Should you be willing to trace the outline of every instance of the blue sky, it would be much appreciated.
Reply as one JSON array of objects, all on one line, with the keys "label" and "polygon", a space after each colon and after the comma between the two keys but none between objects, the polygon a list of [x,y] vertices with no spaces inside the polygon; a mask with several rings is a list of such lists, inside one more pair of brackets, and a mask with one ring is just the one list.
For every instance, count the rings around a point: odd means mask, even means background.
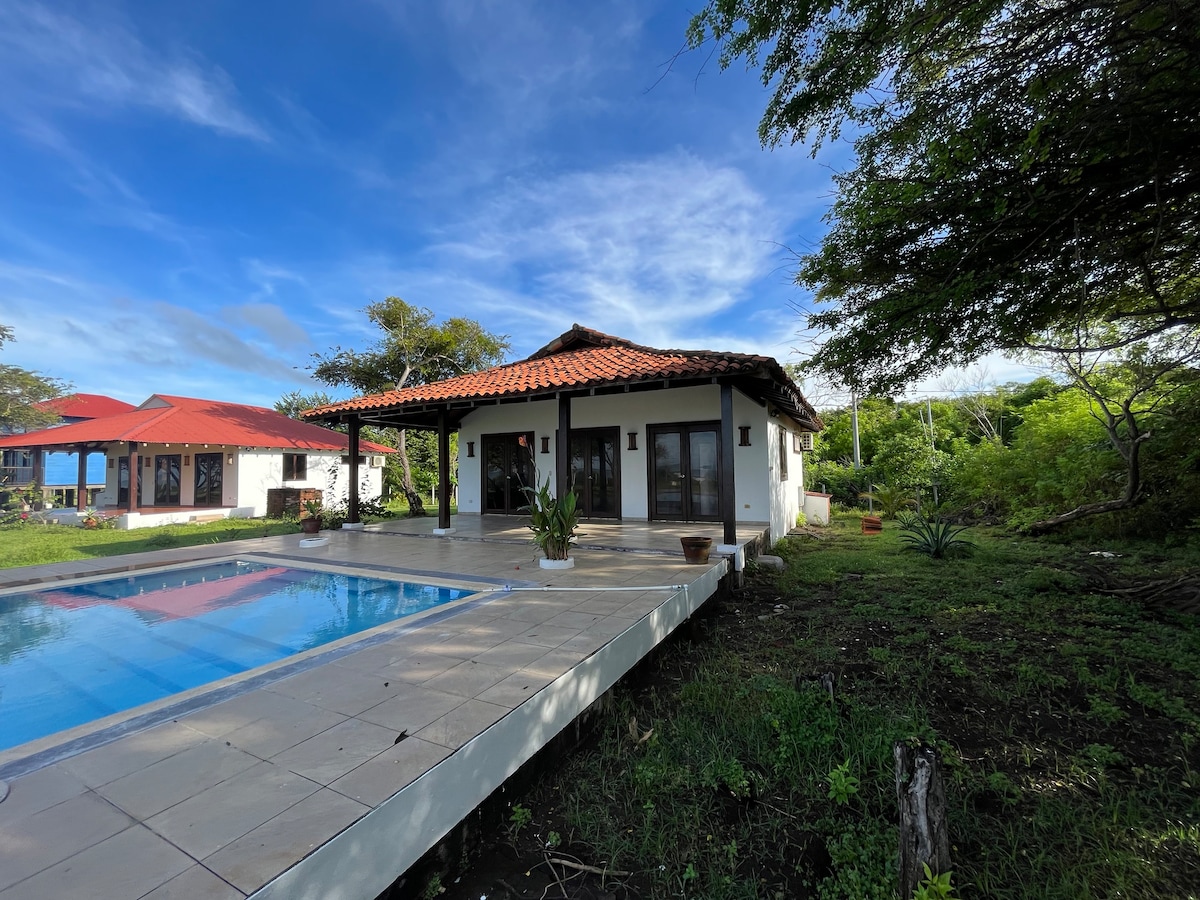
[{"label": "blue sky", "polygon": [[465,315],[510,338],[513,358],[525,356],[576,322],[650,345],[758,352],[793,362],[801,323],[791,305],[809,299],[791,283],[795,255],[819,243],[834,168],[848,164],[844,145],[812,159],[802,146],[762,150],[755,129],[768,94],[753,71],[718,69],[705,53],[677,54],[695,4],[636,2],[346,2],[338,5],[261,2],[40,4],[34,0],[0,0],[0,289],[0,322],[16,328],[3,360],[70,380],[76,388],[137,402],[156,391],[266,405],[288,391],[321,389],[304,372],[313,352],[365,345],[375,337],[360,310],[390,294],[444,316]]}]

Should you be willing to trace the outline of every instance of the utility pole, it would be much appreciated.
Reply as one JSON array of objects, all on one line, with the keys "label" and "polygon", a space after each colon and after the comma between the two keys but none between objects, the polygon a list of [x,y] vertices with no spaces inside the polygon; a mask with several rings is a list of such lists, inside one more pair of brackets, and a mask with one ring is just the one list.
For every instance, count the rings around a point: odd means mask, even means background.
[{"label": "utility pole", "polygon": [[858,413],[857,398],[856,394],[852,391],[852,441],[853,465],[856,470],[861,468]]}]

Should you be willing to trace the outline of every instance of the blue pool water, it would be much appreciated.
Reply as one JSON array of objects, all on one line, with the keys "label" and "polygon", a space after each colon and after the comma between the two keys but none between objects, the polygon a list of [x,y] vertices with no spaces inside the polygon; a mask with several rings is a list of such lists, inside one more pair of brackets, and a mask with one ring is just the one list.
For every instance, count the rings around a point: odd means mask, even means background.
[{"label": "blue pool water", "polygon": [[467,595],[470,591],[365,577],[311,571],[251,562],[231,561],[197,567],[126,576],[70,587],[58,587],[0,596],[0,749],[4,749],[272,662]]}]

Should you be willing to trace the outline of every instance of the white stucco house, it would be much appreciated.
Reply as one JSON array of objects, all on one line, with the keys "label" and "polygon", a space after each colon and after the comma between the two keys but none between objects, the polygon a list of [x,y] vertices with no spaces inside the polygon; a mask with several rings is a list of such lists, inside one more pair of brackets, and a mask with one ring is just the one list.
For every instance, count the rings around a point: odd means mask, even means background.
[{"label": "white stucco house", "polygon": [[[103,455],[104,488],[95,498],[95,506],[109,513],[121,513],[121,527],[132,528],[214,517],[259,517],[267,513],[268,491],[274,488],[318,489],[326,503],[348,499],[351,468],[355,469],[359,496],[377,497],[381,492],[384,455],[392,449],[362,441],[356,466],[348,456],[350,439],[346,434],[290,418],[268,408],[218,401],[155,394],[133,410],[0,439],[0,448],[28,449],[35,461],[44,457],[45,450],[68,451],[77,455],[80,479],[86,483],[89,457]],[[31,471],[32,482],[42,484],[41,472]]]},{"label": "white stucco house", "polygon": [[[527,501],[519,488],[549,479],[559,495],[574,486],[585,520],[722,522],[726,543],[734,543],[738,525],[761,525],[774,541],[789,532],[804,504],[804,451],[812,448],[812,433],[823,427],[819,417],[777,361],[766,356],[710,351],[658,350],[576,325],[527,359],[434,383],[363,397],[304,412],[308,420],[348,424],[352,435],[365,424],[438,430],[443,459],[439,488],[448,497],[448,434],[458,430],[458,516],[513,516]],[[440,531],[451,530],[448,502],[440,502]]]}]

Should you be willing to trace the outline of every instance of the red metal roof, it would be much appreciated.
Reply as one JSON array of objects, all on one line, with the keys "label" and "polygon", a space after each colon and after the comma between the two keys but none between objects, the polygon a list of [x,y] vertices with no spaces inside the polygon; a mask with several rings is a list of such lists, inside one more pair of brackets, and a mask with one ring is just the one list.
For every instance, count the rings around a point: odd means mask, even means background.
[{"label": "red metal roof", "polygon": [[[348,437],[344,434],[290,418],[271,409],[219,401],[160,395],[153,395],[139,407],[123,413],[37,431],[0,438],[0,447],[53,446],[121,442],[210,444],[294,450],[348,450]],[[395,452],[390,448],[363,440],[360,445],[364,452],[378,453]]]},{"label": "red metal roof", "polygon": [[548,392],[565,388],[574,389],[670,379],[738,375],[760,377],[794,393],[803,412],[820,428],[820,420],[779,364],[771,357],[704,350],[662,350],[638,345],[626,340],[577,325],[526,359],[437,382],[361,397],[305,411],[304,415],[312,419],[332,413],[388,409],[414,404],[482,399]]},{"label": "red metal roof", "polygon": [[38,409],[51,412],[65,418],[91,419],[115,415],[131,411],[137,408],[133,405],[104,395],[85,393],[73,393],[64,396],[40,402],[33,405]]}]

